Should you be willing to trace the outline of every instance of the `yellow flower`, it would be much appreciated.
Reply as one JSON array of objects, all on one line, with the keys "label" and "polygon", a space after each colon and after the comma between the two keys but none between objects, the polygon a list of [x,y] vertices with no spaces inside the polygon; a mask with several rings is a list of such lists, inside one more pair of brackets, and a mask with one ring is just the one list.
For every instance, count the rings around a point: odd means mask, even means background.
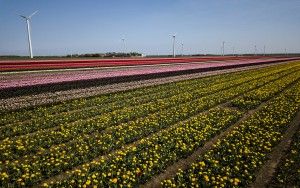
[{"label": "yellow flower", "polygon": [[113,183],[117,183],[118,179],[116,178],[115,178],[111,180]]},{"label": "yellow flower", "polygon": [[209,178],[206,174],[204,177],[204,180],[207,182],[209,182]]},{"label": "yellow flower", "polygon": [[203,161],[199,162],[199,165],[202,167],[206,166],[205,165],[205,163],[206,162]]},{"label": "yellow flower", "polygon": [[240,182],[241,181],[237,178],[234,178],[234,182],[233,183],[234,185],[238,185]]},{"label": "yellow flower", "polygon": [[92,184],[91,183],[90,179],[89,181],[88,179],[85,184],[88,185]]},{"label": "yellow flower", "polygon": [[7,173],[5,172],[4,172],[1,174],[2,178],[8,178],[9,177]]}]

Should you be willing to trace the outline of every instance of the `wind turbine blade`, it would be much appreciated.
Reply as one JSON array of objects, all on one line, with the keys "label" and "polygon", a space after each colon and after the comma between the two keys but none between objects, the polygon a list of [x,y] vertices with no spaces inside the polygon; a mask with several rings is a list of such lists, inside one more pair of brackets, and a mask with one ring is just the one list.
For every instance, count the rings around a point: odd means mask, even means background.
[{"label": "wind turbine blade", "polygon": [[38,10],[34,12],[27,18],[30,18],[38,12]]},{"label": "wind turbine blade", "polygon": [[27,17],[22,15],[18,15],[21,17],[27,19]]}]

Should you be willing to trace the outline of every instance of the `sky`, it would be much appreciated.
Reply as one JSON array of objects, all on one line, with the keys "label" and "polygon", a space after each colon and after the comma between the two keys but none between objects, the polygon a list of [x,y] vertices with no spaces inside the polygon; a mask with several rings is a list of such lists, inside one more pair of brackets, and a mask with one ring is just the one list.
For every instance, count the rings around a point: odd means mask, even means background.
[{"label": "sky", "polygon": [[[0,55],[28,55],[28,46],[25,20],[17,15],[29,15],[38,9],[38,14],[33,16],[31,22],[33,51],[34,55],[60,55],[73,54],[133,51],[149,55],[172,54],[172,34],[176,33],[176,53],[192,54],[199,53],[220,53],[223,40],[225,43],[225,53],[254,53],[255,45],[258,53],[263,52],[264,45],[267,53],[295,52],[300,53],[300,0],[47,0],[0,0]],[[125,39],[125,48],[122,42],[122,38]]]}]

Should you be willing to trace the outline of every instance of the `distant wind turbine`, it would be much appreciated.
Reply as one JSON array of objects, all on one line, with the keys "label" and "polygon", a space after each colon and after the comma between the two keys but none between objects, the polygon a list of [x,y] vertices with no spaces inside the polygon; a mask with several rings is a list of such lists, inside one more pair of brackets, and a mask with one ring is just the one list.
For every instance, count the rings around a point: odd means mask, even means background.
[{"label": "distant wind turbine", "polygon": [[175,57],[175,39],[177,34],[174,34],[172,35],[173,39],[173,57]]},{"label": "distant wind turbine", "polygon": [[183,42],[182,44],[181,42],[181,56],[183,56],[184,46]]},{"label": "distant wind turbine", "polygon": [[30,16],[26,17],[28,16],[18,15],[21,17],[25,19],[27,24],[27,30],[28,38],[29,48],[30,58],[33,58],[32,46],[31,37],[31,29],[30,25],[31,17],[37,13],[39,11],[37,11],[33,12]]},{"label": "distant wind turbine", "polygon": [[223,41],[222,44],[222,56],[226,55],[225,54],[225,41]]},{"label": "distant wind turbine", "polygon": [[285,56],[287,56],[287,49],[285,47]]},{"label": "distant wind turbine", "polygon": [[126,53],[125,40],[124,36],[121,40],[122,40],[123,44],[123,50],[124,52],[122,53]]}]

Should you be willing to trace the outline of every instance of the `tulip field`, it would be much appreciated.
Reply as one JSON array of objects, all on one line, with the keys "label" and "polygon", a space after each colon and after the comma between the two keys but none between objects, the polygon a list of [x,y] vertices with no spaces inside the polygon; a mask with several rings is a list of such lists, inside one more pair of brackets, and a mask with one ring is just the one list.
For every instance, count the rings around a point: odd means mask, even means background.
[{"label": "tulip field", "polygon": [[297,132],[294,136],[291,147],[288,150],[284,158],[282,159],[276,172],[271,185],[275,187],[275,186],[280,187],[291,187],[296,185],[299,186],[300,178],[300,161],[299,157],[300,153],[300,130],[299,128]]},{"label": "tulip field", "polygon": [[73,68],[96,67],[106,67],[123,66],[146,65],[167,64],[185,63],[192,62],[218,61],[230,60],[253,59],[257,59],[257,57],[230,57],[232,56],[226,57],[211,56],[207,57],[193,57],[171,58],[146,58],[124,59],[88,59],[54,60],[28,60],[24,61],[20,60],[16,61],[0,61],[0,71],[8,71],[31,70],[52,69]]},{"label": "tulip field", "polygon": [[[289,61],[284,63],[253,69],[197,78],[93,96],[19,109],[0,111],[0,187],[170,187],[248,187],[257,181],[257,173],[268,163],[273,151],[282,142],[287,142],[285,135],[290,131],[289,127],[298,126],[282,156],[277,164],[266,185],[272,187],[300,187],[300,124],[292,124],[300,114],[300,61]],[[13,82],[17,82],[18,77],[14,80],[8,79],[0,86],[10,88]]]},{"label": "tulip field", "polygon": [[[146,59],[145,62],[140,63],[135,60],[129,62],[135,66],[125,66],[125,63],[120,66],[113,64],[109,67],[91,68],[85,69],[79,68],[70,70],[71,65],[69,66],[70,62],[60,64],[65,67],[65,69],[53,70],[49,69],[43,70],[33,70],[29,71],[24,68],[18,71],[6,72],[6,62],[0,62],[0,98],[4,98],[21,95],[50,91],[65,90],[77,88],[91,87],[104,84],[134,81],[137,80],[141,80],[188,74],[210,71],[222,70],[243,67],[247,67],[277,63],[284,61],[289,61],[297,59],[293,57],[271,57],[257,58],[245,57],[215,58],[184,58],[180,61],[188,61],[183,63],[175,63],[179,60],[170,58],[170,60],[156,58],[155,61],[150,59]],[[38,64],[34,61],[34,65],[43,66],[43,64]],[[20,62],[22,64],[31,65],[30,63]],[[105,66],[102,61],[99,66]],[[143,64],[141,63],[152,63],[151,65]],[[120,60],[121,64],[127,61]],[[167,60],[172,62],[167,63]],[[198,61],[196,62],[189,62],[191,61]]]}]

